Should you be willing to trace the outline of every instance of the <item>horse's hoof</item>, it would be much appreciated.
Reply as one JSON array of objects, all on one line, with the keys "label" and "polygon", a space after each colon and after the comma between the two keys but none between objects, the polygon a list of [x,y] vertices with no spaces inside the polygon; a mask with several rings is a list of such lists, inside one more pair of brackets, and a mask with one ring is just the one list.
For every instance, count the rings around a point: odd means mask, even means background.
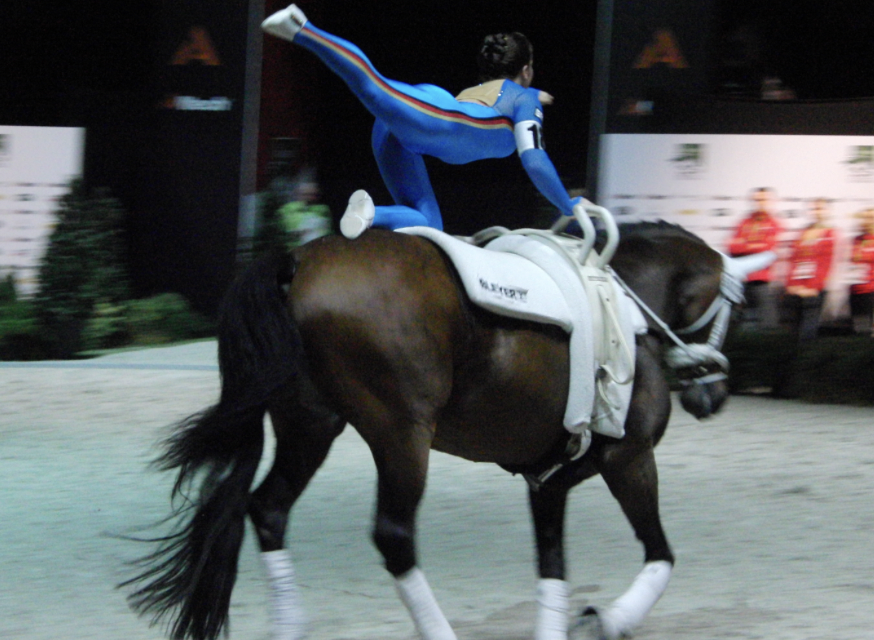
[{"label": "horse's hoof", "polygon": [[569,631],[569,640],[609,640],[606,635],[597,609],[593,607],[587,607],[580,615]]}]

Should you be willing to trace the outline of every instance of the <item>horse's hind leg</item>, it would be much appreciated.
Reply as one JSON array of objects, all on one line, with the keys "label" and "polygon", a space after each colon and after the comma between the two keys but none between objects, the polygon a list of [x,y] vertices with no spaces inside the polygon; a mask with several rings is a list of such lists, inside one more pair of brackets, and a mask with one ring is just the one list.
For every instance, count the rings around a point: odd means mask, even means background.
[{"label": "horse's hind leg", "polygon": [[433,430],[425,425],[416,425],[411,428],[405,427],[384,431],[376,439],[365,429],[359,429],[372,451],[378,473],[377,511],[373,533],[373,541],[384,558],[386,568],[392,575],[401,600],[407,608],[422,639],[427,640],[457,640],[455,635],[436,601],[424,574],[417,566],[415,542],[415,521],[417,508],[424,492]]},{"label": "horse's hind leg", "polygon": [[252,495],[248,513],[254,524],[270,586],[270,602],[273,640],[299,640],[305,637],[307,624],[296,582],[290,553],[283,545],[291,508],[325,459],[332,443],[345,425],[335,416],[317,416],[299,409],[292,413],[281,408],[271,408],[271,417],[276,438],[276,449],[273,467]]}]

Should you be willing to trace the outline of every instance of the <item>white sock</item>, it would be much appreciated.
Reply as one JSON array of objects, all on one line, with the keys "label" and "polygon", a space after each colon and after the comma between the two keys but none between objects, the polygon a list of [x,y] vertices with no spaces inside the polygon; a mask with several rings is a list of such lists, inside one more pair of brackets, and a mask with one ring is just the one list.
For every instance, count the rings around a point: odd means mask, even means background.
[{"label": "white sock", "polygon": [[270,589],[270,596],[272,627],[272,640],[301,640],[305,638],[308,624],[295,578],[295,574],[290,554],[285,548],[276,551],[262,552],[261,556],[268,574]]},{"label": "white sock", "polygon": [[538,606],[535,631],[535,640],[567,640],[569,601],[569,587],[567,582],[559,579],[542,579],[538,581],[537,596]]},{"label": "white sock", "polygon": [[603,628],[608,638],[618,638],[625,634],[629,634],[645,617],[660,598],[666,589],[672,573],[672,564],[666,561],[656,561],[647,563],[635,579],[630,588],[605,610],[599,612],[599,617]]},{"label": "white sock", "polygon": [[440,609],[423,573],[419,568],[415,567],[402,575],[395,578],[395,584],[400,597],[408,610],[422,639],[427,640],[457,640],[455,635],[444,615]]}]

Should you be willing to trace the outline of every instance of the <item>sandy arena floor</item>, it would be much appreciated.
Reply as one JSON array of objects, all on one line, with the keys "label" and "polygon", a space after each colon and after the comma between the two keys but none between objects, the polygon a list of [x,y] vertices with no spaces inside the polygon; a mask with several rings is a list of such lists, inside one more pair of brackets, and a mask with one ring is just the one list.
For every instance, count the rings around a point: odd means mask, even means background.
[{"label": "sandy arena floor", "polygon": [[[818,406],[753,397],[734,397],[717,419],[699,424],[676,405],[673,421],[657,453],[660,469],[662,515],[679,563],[668,591],[636,635],[637,640],[807,640],[811,639],[868,640],[874,621],[874,409]],[[175,347],[129,352],[80,363],[0,364],[0,577],[0,638],[7,640],[156,640],[165,636],[131,613],[115,584],[129,575],[124,564],[147,549],[107,536],[155,521],[167,512],[170,478],[146,467],[163,427],[215,401],[219,389],[213,341]],[[521,640],[533,637],[535,573],[524,481],[497,468],[434,454],[426,498],[420,510],[420,561],[460,640]],[[353,430],[348,428],[295,510],[289,539],[313,626],[312,640],[415,638],[414,631],[368,538],[376,480],[369,452]],[[606,604],[622,592],[640,568],[642,550],[602,481],[596,478],[575,490],[569,509],[568,552],[575,605]],[[231,616],[231,639],[268,640],[266,591],[252,534],[245,544]]]}]

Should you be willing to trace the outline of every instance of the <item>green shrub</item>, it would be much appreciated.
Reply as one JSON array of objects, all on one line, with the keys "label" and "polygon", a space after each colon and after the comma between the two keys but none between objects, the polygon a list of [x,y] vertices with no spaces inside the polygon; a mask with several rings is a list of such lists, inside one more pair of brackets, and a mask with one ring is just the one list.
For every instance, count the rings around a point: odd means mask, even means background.
[{"label": "green shrub", "polygon": [[27,301],[14,301],[12,302],[0,302],[0,336],[6,335],[12,333],[26,333],[36,330],[36,321],[33,312],[32,304]]},{"label": "green shrub", "polygon": [[17,302],[18,298],[14,275],[13,273],[9,273],[0,283],[0,305]]},{"label": "green shrub", "polygon": [[[192,310],[181,295],[165,294],[148,299],[131,301],[123,233],[125,213],[119,203],[104,190],[89,191],[80,179],[70,182],[69,192],[61,198],[56,215],[57,221],[39,270],[39,288],[31,304],[5,316],[6,325],[0,325],[0,356],[21,359],[50,358],[73,358],[87,350],[97,350],[137,344],[158,344],[205,336],[211,333],[213,325]],[[16,300],[14,282],[0,282],[0,302]],[[17,343],[15,348],[2,348],[11,341]],[[35,353],[23,353],[29,347]]]},{"label": "green shrub", "polygon": [[117,348],[132,344],[132,337],[128,319],[128,303],[117,304],[101,302],[96,304],[91,316],[84,326],[82,336],[82,349],[85,351]]},{"label": "green shrub", "polygon": [[183,296],[175,293],[165,293],[146,299],[130,301],[127,306],[126,318],[128,330],[134,344],[161,344],[211,335],[214,327],[211,322],[193,310]]},{"label": "green shrub", "polygon": [[49,346],[44,339],[34,314],[32,304],[28,301],[7,301],[0,303],[0,360],[37,360],[49,357]]},{"label": "green shrub", "polygon": [[61,198],[57,212],[57,223],[49,239],[49,243],[39,271],[39,288],[34,299],[34,310],[44,336],[52,346],[53,356],[63,358],[72,357],[82,349],[84,328],[98,304],[116,304],[129,298],[129,284],[125,266],[124,245],[122,231],[125,214],[118,202],[101,189],[92,195],[80,179],[71,181],[69,192]]}]

